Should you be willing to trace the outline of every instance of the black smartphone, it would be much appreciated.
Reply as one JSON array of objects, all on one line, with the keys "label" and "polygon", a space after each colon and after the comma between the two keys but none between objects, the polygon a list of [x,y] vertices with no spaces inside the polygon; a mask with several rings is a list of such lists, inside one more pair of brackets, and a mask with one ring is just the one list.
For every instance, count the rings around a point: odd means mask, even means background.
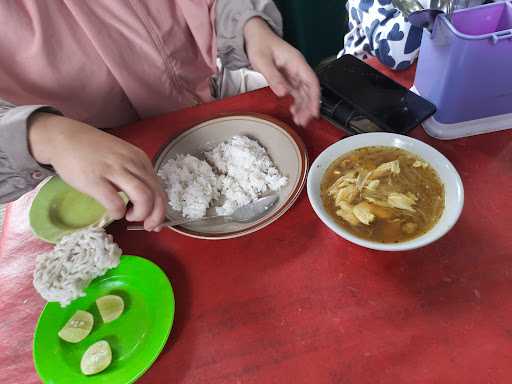
[{"label": "black smartphone", "polygon": [[365,116],[383,131],[405,134],[412,130],[436,112],[435,105],[404,87],[352,55],[344,55],[324,66],[318,74],[321,85],[326,93],[333,94],[340,98],[340,102],[353,109],[359,115]]}]

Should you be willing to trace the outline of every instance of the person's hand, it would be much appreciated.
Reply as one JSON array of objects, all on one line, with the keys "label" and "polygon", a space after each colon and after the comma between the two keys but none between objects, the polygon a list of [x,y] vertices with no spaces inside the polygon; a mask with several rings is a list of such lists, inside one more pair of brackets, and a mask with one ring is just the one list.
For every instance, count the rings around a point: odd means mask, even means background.
[{"label": "person's hand", "polygon": [[[42,164],[51,165],[63,180],[78,190],[94,198],[105,207],[112,219],[119,219],[126,215],[127,221],[143,221],[146,231],[158,230],[165,217],[167,198],[148,158],[142,150],[122,140],[91,126],[65,117],[44,113],[35,113],[31,119],[29,129],[29,144],[34,159]],[[123,191],[129,198],[133,206],[127,211],[118,191]]]},{"label": "person's hand", "polygon": [[249,20],[245,25],[244,32],[247,55],[253,68],[264,76],[273,92],[280,97],[290,94],[294,100],[291,110],[295,123],[299,125],[305,125],[313,118],[318,117],[320,102],[320,87],[317,77],[300,52],[276,35],[263,19],[256,17]]}]

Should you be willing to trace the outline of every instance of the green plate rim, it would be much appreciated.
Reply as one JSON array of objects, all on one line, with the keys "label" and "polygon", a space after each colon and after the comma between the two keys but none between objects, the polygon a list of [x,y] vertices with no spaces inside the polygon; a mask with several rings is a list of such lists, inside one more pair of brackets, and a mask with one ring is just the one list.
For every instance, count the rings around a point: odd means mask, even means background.
[{"label": "green plate rim", "polygon": [[[154,355],[151,359],[148,359],[147,366],[141,370],[128,381],[124,383],[115,383],[118,384],[132,384],[148,371],[158,358],[168,341],[174,323],[175,311],[175,297],[171,282],[162,268],[150,260],[140,256],[130,255],[122,255],[120,265],[123,260],[130,259],[135,261],[138,263],[144,263],[149,265],[163,275],[168,285],[170,296],[170,300],[172,304],[171,315],[169,321],[168,328],[159,346]],[[41,372],[41,364],[36,356],[36,340],[40,331],[39,330],[43,315],[50,303],[47,303],[43,308],[38,318],[34,331],[32,345],[32,353],[34,366],[39,378],[43,383],[48,380],[48,376],[43,376]],[[103,279],[109,278],[109,274],[114,273],[119,266],[110,270],[104,275],[94,280],[91,284],[102,280]]]}]

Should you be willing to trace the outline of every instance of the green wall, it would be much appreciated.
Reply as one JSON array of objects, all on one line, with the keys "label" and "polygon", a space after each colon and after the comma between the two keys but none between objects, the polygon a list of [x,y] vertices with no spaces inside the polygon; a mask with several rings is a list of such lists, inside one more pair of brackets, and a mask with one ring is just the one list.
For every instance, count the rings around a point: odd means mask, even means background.
[{"label": "green wall", "polygon": [[281,11],[284,21],[284,29],[285,39],[299,49],[305,56],[308,61],[312,66],[316,66],[322,59],[336,54],[343,46],[343,38],[347,29],[347,17],[344,0],[274,0]]}]

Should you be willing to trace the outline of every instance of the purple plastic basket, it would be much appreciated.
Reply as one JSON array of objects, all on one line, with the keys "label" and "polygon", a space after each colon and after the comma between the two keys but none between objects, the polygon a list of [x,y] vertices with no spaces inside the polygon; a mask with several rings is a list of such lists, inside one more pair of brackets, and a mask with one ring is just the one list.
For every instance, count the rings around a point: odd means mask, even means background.
[{"label": "purple plastic basket", "polygon": [[437,18],[432,32],[424,31],[414,86],[421,95],[435,104],[438,109],[433,119],[442,124],[453,124],[512,113],[512,2],[502,2],[456,11],[452,18],[452,24],[443,14]]}]

